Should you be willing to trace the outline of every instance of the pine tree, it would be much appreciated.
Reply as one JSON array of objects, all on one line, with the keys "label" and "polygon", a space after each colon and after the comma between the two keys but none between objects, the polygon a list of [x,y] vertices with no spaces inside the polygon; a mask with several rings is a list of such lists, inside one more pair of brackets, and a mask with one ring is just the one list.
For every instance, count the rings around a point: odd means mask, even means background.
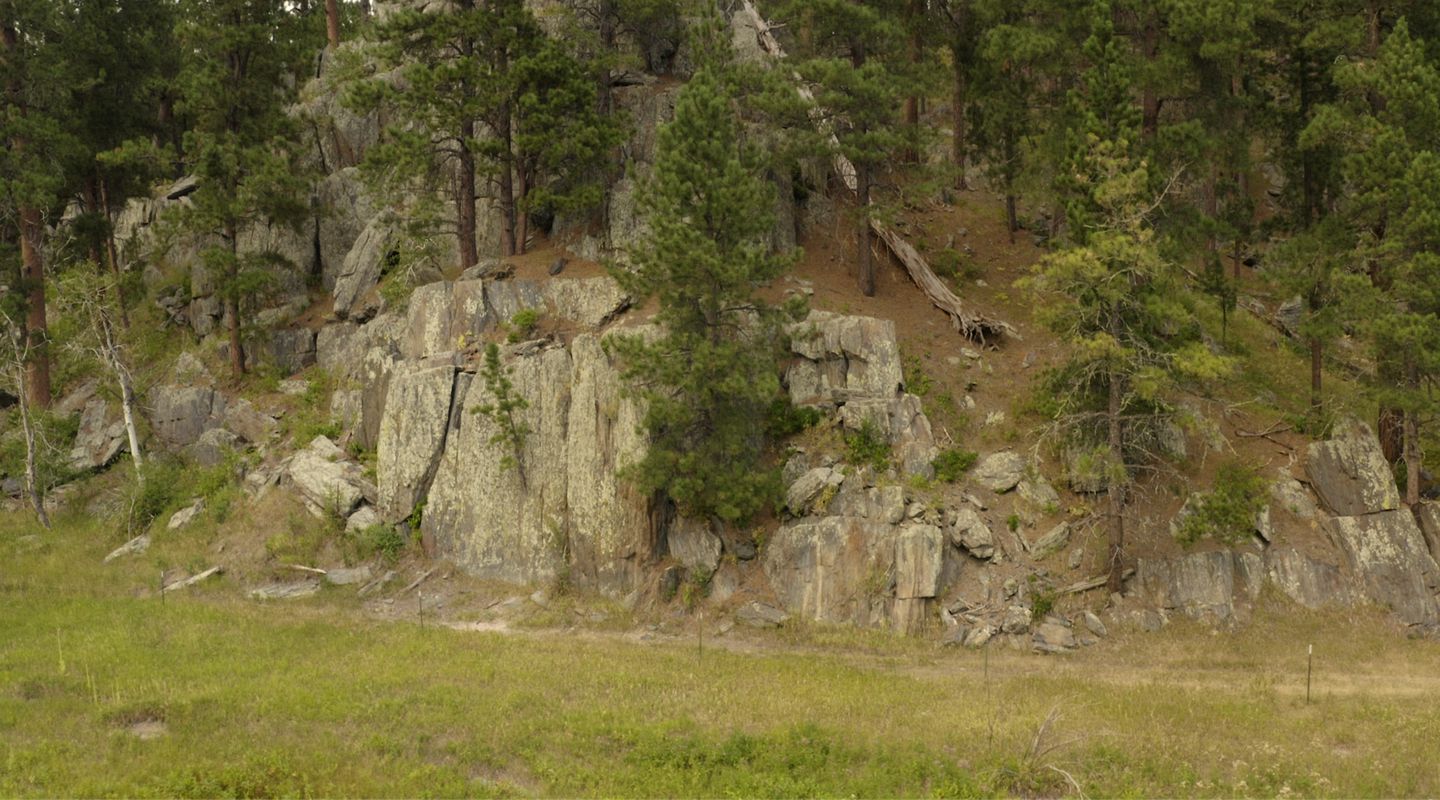
[{"label": "pine tree", "polygon": [[798,44],[798,73],[812,85],[816,107],[828,114],[827,130],[835,136],[830,144],[853,165],[857,207],[858,273],[860,291],[868,297],[875,294],[876,269],[874,261],[875,238],[871,225],[877,214],[875,189],[887,169],[896,166],[893,157],[904,151],[918,151],[918,128],[905,125],[900,113],[903,99],[927,88],[929,71],[908,57],[908,34],[903,23],[907,6],[900,0],[865,0],[861,2],[840,2],[836,0],[792,0],[782,5],[784,18],[798,22],[802,29]]},{"label": "pine tree", "polygon": [[761,154],[749,143],[714,69],[702,67],[677,97],[674,120],[659,131],[655,166],[640,201],[650,228],[632,255],[633,270],[614,269],[615,278],[638,298],[658,298],[658,338],[630,337],[615,340],[626,363],[625,374],[647,406],[644,425],[652,443],[644,459],[629,470],[641,488],[666,494],[685,513],[737,521],[747,519],[778,494],[778,474],[760,463],[766,442],[756,423],[780,391],[777,366],[780,315],[756,296],[756,288],[781,275],[793,258],[769,252],[766,240],[772,226],[773,186],[764,179]]},{"label": "pine tree", "polygon": [[525,252],[529,212],[569,208],[597,201],[596,192],[587,183],[616,139],[615,129],[597,108],[594,81],[549,37],[519,0],[461,1],[440,13],[405,7],[392,13],[372,31],[380,64],[394,73],[382,78],[361,80],[352,85],[346,101],[359,111],[385,107],[396,122],[386,129],[384,142],[368,151],[364,165],[373,185],[407,197],[423,197],[439,190],[449,193],[462,270],[477,264],[477,197],[494,196],[498,209],[502,257]]},{"label": "pine tree", "polygon": [[0,2],[0,91],[5,99],[0,105],[0,219],[19,246],[20,274],[16,289],[24,294],[23,325],[25,364],[24,390],[32,407],[44,410],[51,403],[49,333],[46,312],[46,273],[44,258],[47,219],[58,204],[64,181],[63,165],[74,157],[77,144],[68,124],[71,108],[67,91],[70,74],[59,9],[51,4],[4,0]]},{"label": "pine tree", "polygon": [[1440,333],[1431,299],[1436,275],[1433,252],[1440,239],[1433,227],[1440,221],[1431,198],[1440,190],[1440,70],[1429,60],[1424,43],[1412,37],[1403,18],[1370,58],[1337,70],[1335,80],[1344,93],[1340,101],[1319,110],[1304,136],[1332,144],[1348,153],[1341,162],[1347,196],[1339,211],[1353,237],[1355,257],[1365,266],[1365,280],[1349,281],[1350,319],[1367,333],[1377,366],[1371,383],[1380,401],[1382,421],[1399,417],[1400,456],[1407,466],[1406,502],[1419,503],[1422,458],[1419,432],[1424,419],[1435,411],[1425,385],[1436,372]]},{"label": "pine tree", "polygon": [[232,372],[237,379],[247,368],[241,333],[242,303],[262,289],[278,259],[273,253],[241,253],[238,236],[247,226],[264,223],[297,224],[308,213],[307,187],[291,144],[299,139],[285,110],[285,96],[278,89],[294,82],[289,70],[294,56],[276,40],[288,19],[282,0],[201,0],[181,26],[181,39],[192,54],[181,76],[183,111],[193,123],[185,138],[185,158],[190,171],[198,180],[198,188],[189,196],[190,204],[177,212],[172,221],[190,235],[218,237],[219,243],[206,247],[200,255],[206,267],[217,279],[217,292],[223,303]]},{"label": "pine tree", "polygon": [[[1159,204],[1148,164],[1134,155],[1139,131],[1131,114],[1120,114],[1111,121],[1112,138],[1104,139],[1092,132],[1071,158],[1077,208],[1084,208],[1085,229],[1079,244],[1044,257],[1037,266],[1030,285],[1043,297],[1042,320],[1071,348],[1067,361],[1050,375],[1049,385],[1056,397],[1053,423],[1068,446],[1092,446],[1105,475],[1109,509],[1108,573],[1110,591],[1120,591],[1124,566],[1124,514],[1130,475],[1144,454],[1137,444],[1170,412],[1164,397],[1180,376],[1215,377],[1223,372],[1226,364],[1185,335],[1188,313],[1175,280],[1176,268],[1162,257],[1150,216]],[[1124,72],[1097,58],[1081,81],[1084,88],[1076,100],[1092,120],[1100,120],[1126,92]]]}]

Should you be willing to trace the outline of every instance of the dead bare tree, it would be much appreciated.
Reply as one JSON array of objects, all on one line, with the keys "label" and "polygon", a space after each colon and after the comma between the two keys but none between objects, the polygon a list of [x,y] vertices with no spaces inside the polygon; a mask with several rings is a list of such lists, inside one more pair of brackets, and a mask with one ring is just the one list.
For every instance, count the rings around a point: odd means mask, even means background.
[{"label": "dead bare tree", "polygon": [[67,348],[80,355],[92,357],[101,362],[114,375],[120,394],[122,412],[129,450],[138,481],[143,481],[143,456],[139,441],[134,380],[119,333],[123,312],[118,300],[120,293],[115,285],[117,281],[113,274],[72,269],[65,278],[62,290],[57,292],[61,305],[75,318],[85,323],[82,333],[67,343]]},{"label": "dead bare tree", "polygon": [[31,399],[28,394],[26,382],[27,369],[34,341],[27,333],[25,326],[0,305],[0,375],[17,397],[25,449],[25,493],[31,504],[40,525],[46,529],[50,528],[50,522],[44,506],[43,491],[39,478],[37,462],[37,451],[39,440],[31,409]]}]

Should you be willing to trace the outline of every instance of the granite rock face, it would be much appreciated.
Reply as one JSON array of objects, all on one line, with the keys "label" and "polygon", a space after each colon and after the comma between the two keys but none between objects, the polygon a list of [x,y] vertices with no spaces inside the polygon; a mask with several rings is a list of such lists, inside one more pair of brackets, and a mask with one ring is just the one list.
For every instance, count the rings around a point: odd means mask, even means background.
[{"label": "granite rock face", "polygon": [[1392,473],[1374,433],[1366,424],[1350,421],[1337,427],[1334,437],[1327,441],[1310,444],[1307,451],[1306,470],[1312,486],[1327,508],[1337,516],[1352,516],[1393,510],[1400,507],[1400,496]]}]

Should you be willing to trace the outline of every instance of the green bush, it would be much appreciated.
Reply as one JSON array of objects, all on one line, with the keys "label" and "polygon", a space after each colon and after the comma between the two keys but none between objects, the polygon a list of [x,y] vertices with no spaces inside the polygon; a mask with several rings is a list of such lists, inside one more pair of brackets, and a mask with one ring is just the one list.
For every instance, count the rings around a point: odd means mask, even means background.
[{"label": "green bush", "polygon": [[848,433],[844,436],[847,453],[847,461],[858,466],[870,465],[878,471],[888,470],[891,451],[891,446],[883,432],[872,421],[866,419],[859,430]]},{"label": "green bush", "polygon": [[168,461],[159,461],[151,459],[142,470],[143,480],[133,485],[126,509],[126,528],[132,535],[144,532],[156,518],[182,500],[182,491],[188,483],[185,472],[178,464]]},{"label": "green bush", "polygon": [[816,408],[797,406],[791,403],[788,397],[778,397],[767,407],[765,424],[767,433],[771,438],[778,439],[798,434],[818,423],[822,417],[821,412]]},{"label": "green bush", "polygon": [[978,458],[978,453],[957,448],[950,448],[940,452],[936,459],[932,461],[936,479],[949,483],[954,483],[975,464]]},{"label": "green bush", "polygon": [[539,321],[540,314],[535,308],[527,308],[521,310],[512,317],[509,323],[510,331],[508,337],[508,342],[515,343],[528,339],[533,333]]},{"label": "green bush", "polygon": [[1187,505],[1188,510],[1178,526],[1176,537],[1182,544],[1191,545],[1207,535],[1229,545],[1247,540],[1254,530],[1256,517],[1265,507],[1268,499],[1268,488],[1266,482],[1256,469],[1233,461],[1220,465],[1212,491],[1193,494]]},{"label": "green bush", "polygon": [[349,535],[352,551],[355,558],[362,561],[377,556],[388,562],[395,562],[410,543],[397,526],[381,524],[377,524],[355,531]]}]

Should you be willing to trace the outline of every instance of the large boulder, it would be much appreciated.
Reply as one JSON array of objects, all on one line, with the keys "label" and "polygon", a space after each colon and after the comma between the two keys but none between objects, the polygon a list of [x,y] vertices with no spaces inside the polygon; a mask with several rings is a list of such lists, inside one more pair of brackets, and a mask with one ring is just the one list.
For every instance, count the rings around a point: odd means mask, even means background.
[{"label": "large boulder", "polygon": [[1272,584],[1293,601],[1307,608],[1344,607],[1351,605],[1353,601],[1351,589],[1337,566],[1314,560],[1294,548],[1286,547],[1275,547],[1268,550],[1265,556],[1267,576]]},{"label": "large boulder", "polygon": [[962,548],[978,559],[989,559],[995,556],[995,539],[991,530],[984,520],[974,509],[962,508],[948,514],[947,526],[951,542],[957,547]]},{"label": "large boulder", "polygon": [[894,322],[867,317],[845,316],[816,311],[805,321],[793,326],[790,333],[792,353],[800,357],[786,370],[786,381],[792,401],[798,405],[840,405],[852,399],[865,398],[889,400],[901,393],[903,380]]},{"label": "large boulder", "polygon": [[1023,456],[1013,451],[1002,451],[985,456],[979,461],[971,475],[973,481],[980,486],[998,493],[1004,493],[1016,487],[1024,476],[1026,469],[1026,462]]},{"label": "large boulder", "polygon": [[1262,560],[1258,554],[1221,550],[1204,553],[1194,553],[1175,559],[1139,559],[1136,580],[1142,592],[1161,609],[1178,611],[1192,618],[1213,621],[1228,621],[1235,616],[1237,603],[1242,600],[1253,602],[1262,587],[1264,573]]},{"label": "large boulder", "polygon": [[347,257],[370,221],[376,217],[378,210],[360,180],[358,169],[351,167],[330,173],[317,184],[316,193],[320,208],[317,223],[317,242],[322,288],[328,292],[333,290],[342,271]]},{"label": "large boulder", "polygon": [[1314,489],[1328,508],[1338,516],[1351,516],[1393,510],[1400,507],[1400,498],[1393,474],[1374,433],[1367,425],[1353,420],[1338,426],[1332,439],[1310,444],[1307,451],[1306,472]]},{"label": "large boulder", "polygon": [[162,442],[173,447],[182,447],[197,441],[206,430],[219,425],[226,406],[225,398],[210,388],[162,385],[151,390],[149,396],[149,416],[153,431]]},{"label": "large boulder", "polygon": [[898,526],[850,517],[825,517],[804,519],[781,527],[765,546],[764,569],[777,596],[788,611],[819,622],[852,624],[871,627],[889,623]]},{"label": "large boulder", "polygon": [[945,539],[939,528],[931,525],[915,524],[904,527],[897,536],[895,564],[896,580],[895,597],[902,600],[932,598],[939,594]]},{"label": "large boulder", "polygon": [[69,456],[70,468],[78,470],[89,470],[102,468],[110,464],[127,445],[127,437],[123,420],[111,418],[109,403],[98,397],[89,400],[80,416],[80,424]]},{"label": "large boulder", "polygon": [[719,565],[723,546],[721,537],[716,533],[714,525],[711,521],[682,518],[672,523],[667,532],[667,547],[669,554],[684,566],[690,569],[713,573]]},{"label": "large boulder", "polygon": [[366,478],[360,464],[347,460],[343,451],[325,436],[315,438],[305,449],[292,456],[287,465],[285,473],[289,481],[299,493],[310,511],[318,516],[334,515],[340,519],[346,519],[362,502],[375,500],[378,491]]},{"label": "large boulder", "polygon": [[386,267],[392,248],[393,233],[387,221],[377,216],[369,221],[347,253],[339,271],[335,276],[333,292],[333,313],[342,319],[358,315],[369,292],[376,287]]},{"label": "large boulder", "polygon": [[[648,501],[616,475],[643,452],[639,410],[623,390],[618,369],[594,334],[581,334],[568,349],[559,346],[513,347],[506,357],[515,393],[529,402],[518,416],[529,432],[519,453],[508,453],[505,444],[492,441],[498,431],[495,421],[469,411],[493,400],[483,380],[473,380],[465,393],[459,427],[450,433],[428,496],[422,527],[444,555],[472,574],[519,583],[549,580],[567,565],[573,579],[611,593],[629,592],[638,576],[637,557],[648,549]],[[516,467],[507,469],[502,463],[508,454],[516,459]]]},{"label": "large boulder", "polygon": [[464,422],[457,400],[464,397],[472,376],[459,373],[452,362],[447,360],[435,366],[410,365],[391,377],[385,402],[386,412],[381,419],[376,451],[380,514],[390,523],[406,518],[426,495],[444,449],[447,432],[453,428],[458,429]]},{"label": "large boulder", "polygon": [[[411,295],[407,313],[407,324],[401,346],[401,354],[407,359],[419,359],[434,354],[461,349],[469,343],[478,341],[480,334],[494,327],[498,321],[487,305],[485,282],[478,280],[455,282],[436,282],[417,287]],[[537,290],[534,306],[540,303]]]},{"label": "large boulder", "polygon": [[1391,608],[1404,623],[1412,625],[1430,625],[1440,622],[1440,608],[1436,595],[1440,588],[1440,568],[1430,554],[1414,517],[1407,509],[1356,516],[1337,517],[1328,521],[1327,526],[1332,536],[1340,545],[1367,598],[1372,602]]}]

